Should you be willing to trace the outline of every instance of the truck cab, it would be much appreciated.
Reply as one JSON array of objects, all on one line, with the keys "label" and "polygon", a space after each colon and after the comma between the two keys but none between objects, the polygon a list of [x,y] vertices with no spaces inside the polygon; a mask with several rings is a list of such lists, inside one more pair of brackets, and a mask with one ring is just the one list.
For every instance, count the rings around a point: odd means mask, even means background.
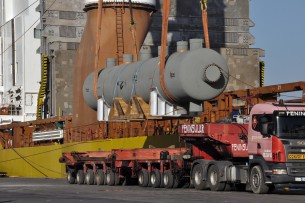
[{"label": "truck cab", "polygon": [[265,193],[275,185],[278,185],[286,187],[300,187],[305,185],[305,104],[297,104],[280,102],[278,103],[272,103],[258,104],[253,107],[251,111],[248,129],[248,142],[249,164],[249,181],[252,191],[256,193]]}]

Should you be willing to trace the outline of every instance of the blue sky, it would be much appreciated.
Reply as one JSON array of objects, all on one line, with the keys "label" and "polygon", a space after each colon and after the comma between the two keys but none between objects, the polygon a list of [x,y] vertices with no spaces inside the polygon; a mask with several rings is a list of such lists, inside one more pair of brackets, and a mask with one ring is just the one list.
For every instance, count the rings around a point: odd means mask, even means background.
[{"label": "blue sky", "polygon": [[250,17],[255,24],[255,27],[250,30],[251,34],[255,37],[255,42],[251,47],[261,48],[265,50],[265,57],[261,58],[266,62],[265,81],[265,85],[270,85],[301,81],[305,81],[305,4],[305,0],[250,0]]}]

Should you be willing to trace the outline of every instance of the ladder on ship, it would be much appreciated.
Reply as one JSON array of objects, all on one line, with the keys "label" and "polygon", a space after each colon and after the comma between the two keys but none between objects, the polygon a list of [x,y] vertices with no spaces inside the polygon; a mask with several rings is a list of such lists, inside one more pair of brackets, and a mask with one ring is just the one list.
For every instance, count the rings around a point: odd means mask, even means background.
[{"label": "ladder on ship", "polygon": [[123,63],[124,45],[123,28],[123,8],[117,8],[115,9],[116,15],[116,29],[117,47],[117,58],[118,64],[122,64]]}]

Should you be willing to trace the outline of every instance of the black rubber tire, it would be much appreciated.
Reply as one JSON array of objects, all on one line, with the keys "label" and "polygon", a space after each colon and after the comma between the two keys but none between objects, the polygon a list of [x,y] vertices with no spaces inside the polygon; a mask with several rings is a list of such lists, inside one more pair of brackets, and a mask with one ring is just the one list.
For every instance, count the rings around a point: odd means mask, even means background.
[{"label": "black rubber tire", "polygon": [[74,171],[68,170],[67,175],[67,182],[70,184],[75,184],[76,182],[76,176]]},{"label": "black rubber tire", "polygon": [[193,167],[192,176],[192,185],[196,188],[194,189],[201,190],[206,190],[208,188],[207,185],[207,181],[204,181],[203,178],[203,173],[202,168],[200,164],[196,165],[195,165],[194,169]]},{"label": "black rubber tire", "polygon": [[161,178],[160,184],[160,188],[164,188],[164,173],[161,173],[160,171],[160,180]]},{"label": "black rubber tire", "polygon": [[145,169],[141,169],[143,170],[139,171],[138,176],[138,182],[139,186],[144,187],[148,187],[150,181],[149,178],[149,174],[147,170]]},{"label": "black rubber tire", "polygon": [[132,185],[132,179],[130,175],[126,175],[128,176],[125,176],[123,182],[122,181],[122,186],[125,186]]},{"label": "black rubber tire", "polygon": [[234,184],[229,183],[225,183],[224,191],[232,191],[233,187],[234,189]]},{"label": "black rubber tire", "polygon": [[153,188],[159,188],[161,185],[161,174],[159,170],[157,169],[153,171],[150,173],[150,183]]},{"label": "black rubber tire", "polygon": [[224,191],[226,184],[227,183],[221,182],[220,181],[220,173],[218,167],[216,165],[212,165],[209,167],[208,174],[208,184],[211,191]]},{"label": "black rubber tire", "polygon": [[167,188],[173,188],[174,184],[174,177],[171,171],[170,170],[166,170],[164,173],[163,177],[164,187]]},{"label": "black rubber tire", "polygon": [[115,173],[114,176],[115,180],[115,184],[116,186],[121,185],[121,181],[120,177],[118,173]]},{"label": "black rubber tire", "polygon": [[104,184],[105,179],[105,175],[103,171],[104,170],[99,169],[96,171],[95,178],[95,184],[98,185],[104,185],[105,183]]},{"label": "black rubber tire", "polygon": [[250,186],[253,193],[258,194],[265,194],[269,192],[269,186],[265,184],[265,179],[261,168],[258,164],[251,169],[250,178]]},{"label": "black rubber tire", "polygon": [[76,183],[80,185],[84,184],[85,176],[85,175],[83,170],[78,170],[77,172],[76,179]]},{"label": "black rubber tire", "polygon": [[115,184],[115,174],[112,170],[108,170],[106,174],[106,184],[110,186],[114,186]]},{"label": "black rubber tire", "polygon": [[177,175],[173,175],[173,179],[174,185],[173,183],[173,188],[177,188],[181,185],[179,185],[179,180]]},{"label": "black rubber tire", "polygon": [[88,169],[85,175],[85,183],[88,185],[93,185],[94,183],[95,178],[94,173],[92,169]]}]

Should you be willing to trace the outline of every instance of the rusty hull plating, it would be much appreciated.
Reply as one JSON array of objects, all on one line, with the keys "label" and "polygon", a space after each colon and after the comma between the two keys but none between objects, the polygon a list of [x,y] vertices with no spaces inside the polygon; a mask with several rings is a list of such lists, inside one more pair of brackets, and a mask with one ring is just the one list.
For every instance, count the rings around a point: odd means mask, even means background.
[{"label": "rusty hull plating", "polygon": [[[133,54],[134,59],[136,59],[135,51],[135,45],[139,51],[140,50],[148,31],[151,19],[151,15],[155,11],[153,6],[149,5],[131,3],[132,7],[130,10],[130,5],[127,3],[103,3],[102,11],[101,24],[102,29],[100,38],[98,41],[96,33],[97,31],[98,14],[97,3],[87,4],[85,10],[87,13],[87,21],[82,38],[74,63],[74,101],[73,126],[80,126],[95,123],[97,118],[96,112],[89,107],[84,101],[81,90],[86,77],[94,71],[96,42],[100,41],[100,47],[98,63],[99,70],[105,67],[105,62],[107,58],[116,58],[118,65],[122,63],[123,54]],[[135,23],[134,28],[136,38],[132,36],[131,27],[131,23],[132,19]]]}]

